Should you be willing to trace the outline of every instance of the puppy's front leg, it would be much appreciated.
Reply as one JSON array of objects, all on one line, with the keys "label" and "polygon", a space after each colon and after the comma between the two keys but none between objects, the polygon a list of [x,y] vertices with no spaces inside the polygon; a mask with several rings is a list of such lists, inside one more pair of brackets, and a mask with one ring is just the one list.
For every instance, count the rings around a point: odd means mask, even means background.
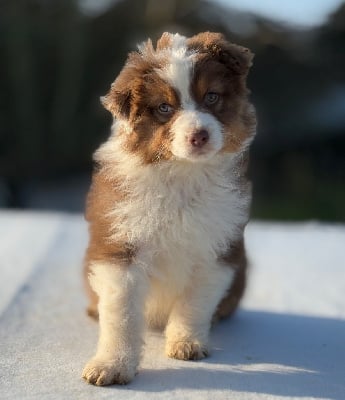
[{"label": "puppy's front leg", "polygon": [[178,298],[171,312],[166,330],[166,354],[170,357],[185,360],[197,360],[208,356],[208,337],[212,318],[216,308],[220,301],[224,296],[233,276],[233,270],[225,265],[217,264],[206,269],[202,268],[196,268],[192,283],[187,287],[182,296]]},{"label": "puppy's front leg", "polygon": [[91,268],[90,282],[93,289],[99,296],[99,313],[100,335],[96,354],[86,365],[83,371],[83,376],[88,382],[96,385],[123,384],[130,382],[133,378],[140,360],[141,351],[143,342],[142,338],[144,306],[147,287],[147,280],[144,271],[135,265],[125,266],[118,266],[110,264],[94,263]]}]

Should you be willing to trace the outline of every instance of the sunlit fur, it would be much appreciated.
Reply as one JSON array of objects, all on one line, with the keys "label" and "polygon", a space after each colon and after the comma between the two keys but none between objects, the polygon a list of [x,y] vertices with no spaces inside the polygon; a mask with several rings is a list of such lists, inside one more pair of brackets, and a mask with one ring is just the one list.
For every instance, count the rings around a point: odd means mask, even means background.
[{"label": "sunlit fur", "polygon": [[[88,197],[86,214],[90,229],[90,240],[85,261],[86,284],[90,295],[89,313],[100,318],[100,337],[95,357],[86,365],[82,376],[89,382],[98,385],[129,382],[134,376],[140,359],[144,321],[152,327],[165,329],[167,355],[179,359],[200,359],[208,354],[208,335],[212,320],[229,315],[235,310],[244,290],[246,263],[243,240],[243,231],[248,219],[250,200],[250,186],[245,176],[248,159],[248,147],[255,134],[255,116],[253,108],[248,101],[246,78],[253,57],[248,50],[227,42],[221,34],[205,32],[188,39],[182,36],[165,33],[154,48],[150,40],[140,46],[138,51],[130,54],[125,66],[102,101],[104,105],[115,117],[111,136],[95,153],[96,168]],[[197,146],[194,139],[199,131],[207,133],[205,141]],[[207,93],[217,93],[216,101],[207,101]]]}]

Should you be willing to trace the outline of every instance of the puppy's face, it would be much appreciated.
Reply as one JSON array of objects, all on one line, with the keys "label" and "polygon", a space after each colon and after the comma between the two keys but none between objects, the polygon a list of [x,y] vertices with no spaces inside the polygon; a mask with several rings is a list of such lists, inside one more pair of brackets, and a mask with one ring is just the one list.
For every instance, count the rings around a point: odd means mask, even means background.
[{"label": "puppy's face", "polygon": [[227,42],[221,34],[205,32],[188,39],[179,35],[163,34],[155,50],[150,40],[143,44],[138,51],[131,53],[124,68],[113,84],[110,91],[102,100],[103,104],[119,121],[122,126],[118,134],[122,134],[126,151],[139,154],[144,162],[151,163],[173,159],[186,160],[195,162],[208,160],[219,153],[240,151],[254,134],[255,124],[255,115],[247,99],[246,78],[253,57],[247,49]]}]

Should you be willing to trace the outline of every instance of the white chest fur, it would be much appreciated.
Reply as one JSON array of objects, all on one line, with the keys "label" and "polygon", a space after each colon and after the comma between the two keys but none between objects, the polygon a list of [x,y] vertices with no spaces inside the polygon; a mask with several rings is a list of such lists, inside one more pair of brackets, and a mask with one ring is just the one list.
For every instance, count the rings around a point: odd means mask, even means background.
[{"label": "white chest fur", "polygon": [[[139,254],[143,254],[150,259],[150,263],[155,259],[182,263],[191,260],[209,261],[214,260],[228,247],[230,241],[236,239],[239,233],[239,227],[246,223],[248,215],[249,194],[238,186],[235,168],[236,163],[233,156],[220,156],[209,164],[191,163],[167,162],[161,165],[153,165],[135,168],[137,173],[123,180],[123,187],[128,194],[124,200],[114,205],[112,215],[116,217],[116,222],[112,228],[114,241],[118,237],[125,237],[140,250]],[[144,262],[144,258],[139,261]]]}]

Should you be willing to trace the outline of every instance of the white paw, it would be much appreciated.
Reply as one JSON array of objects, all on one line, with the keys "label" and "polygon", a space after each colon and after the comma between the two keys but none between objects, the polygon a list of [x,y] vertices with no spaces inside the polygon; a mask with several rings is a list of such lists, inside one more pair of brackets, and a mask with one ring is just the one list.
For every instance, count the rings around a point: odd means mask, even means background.
[{"label": "white paw", "polygon": [[83,371],[82,376],[88,383],[100,386],[116,384],[126,384],[130,382],[134,377],[136,373],[136,365],[124,360],[116,359],[103,359],[94,357],[87,363]]},{"label": "white paw", "polygon": [[169,357],[181,360],[199,360],[208,356],[208,350],[206,345],[199,342],[200,341],[186,340],[180,341],[168,342],[166,346],[166,352]]}]

